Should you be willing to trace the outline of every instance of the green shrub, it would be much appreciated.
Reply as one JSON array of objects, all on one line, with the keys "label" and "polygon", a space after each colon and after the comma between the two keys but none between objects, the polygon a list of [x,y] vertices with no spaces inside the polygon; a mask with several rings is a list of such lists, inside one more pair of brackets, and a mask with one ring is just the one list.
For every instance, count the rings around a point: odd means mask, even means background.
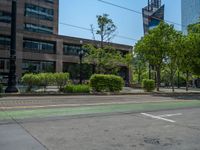
[{"label": "green shrub", "polygon": [[28,86],[26,90],[28,92],[30,92],[32,90],[33,86],[38,84],[39,80],[38,75],[31,73],[27,74],[25,74],[22,78],[21,80],[23,81],[21,82]]},{"label": "green shrub", "polygon": [[55,79],[53,75],[53,73],[41,73],[37,74],[39,81],[38,85],[41,86],[45,87],[44,88],[45,91],[47,89],[45,88],[49,85],[52,85],[55,81]]},{"label": "green shrub", "polygon": [[89,93],[90,91],[90,86],[86,85],[69,85],[65,86],[65,87],[64,91],[68,93]]},{"label": "green shrub", "polygon": [[124,82],[122,78],[118,76],[114,75],[108,75],[98,74],[94,74],[96,75],[92,75],[90,79],[90,85],[94,91],[101,92],[117,92],[121,91],[124,85]]},{"label": "green shrub", "polygon": [[54,74],[53,74],[56,85],[59,87],[59,91],[61,91],[68,82],[69,80],[69,73],[56,73]]},{"label": "green shrub", "polygon": [[148,92],[151,92],[155,90],[155,81],[153,80],[147,79],[143,79],[142,84],[143,89]]},{"label": "green shrub", "polygon": [[3,86],[4,85],[0,84],[0,93],[3,93]]}]

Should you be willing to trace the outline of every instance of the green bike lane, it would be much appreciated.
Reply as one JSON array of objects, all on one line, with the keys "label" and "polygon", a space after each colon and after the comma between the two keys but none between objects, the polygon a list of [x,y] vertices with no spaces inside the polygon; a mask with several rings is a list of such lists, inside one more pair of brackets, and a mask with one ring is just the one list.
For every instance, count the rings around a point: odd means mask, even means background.
[{"label": "green bike lane", "polygon": [[118,113],[132,113],[145,112],[154,111],[167,110],[171,110],[187,108],[200,107],[200,101],[198,100],[189,100],[185,101],[181,100],[179,101],[171,101],[155,102],[135,103],[134,103],[106,104],[88,106],[82,105],[84,106],[68,107],[56,107],[52,108],[44,107],[46,108],[20,109],[10,109],[0,108],[0,121],[14,119],[35,119],[39,118],[58,117],[72,116],[87,115],[100,115]]}]

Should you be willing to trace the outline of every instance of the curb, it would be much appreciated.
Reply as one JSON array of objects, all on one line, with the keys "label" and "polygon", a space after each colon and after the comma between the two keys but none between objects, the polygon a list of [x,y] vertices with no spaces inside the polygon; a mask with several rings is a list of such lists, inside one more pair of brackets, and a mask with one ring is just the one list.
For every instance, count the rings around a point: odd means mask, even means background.
[{"label": "curb", "polygon": [[147,95],[164,96],[184,96],[199,95],[200,97],[200,92],[173,92],[175,93],[169,92],[145,92],[141,93],[140,92],[136,93],[93,93],[95,94],[89,93],[34,93],[18,94],[19,93],[15,94],[2,94],[1,93],[0,98],[5,97],[31,97],[29,96],[33,97],[37,97],[54,96],[118,96],[122,95],[120,96],[127,95]]}]

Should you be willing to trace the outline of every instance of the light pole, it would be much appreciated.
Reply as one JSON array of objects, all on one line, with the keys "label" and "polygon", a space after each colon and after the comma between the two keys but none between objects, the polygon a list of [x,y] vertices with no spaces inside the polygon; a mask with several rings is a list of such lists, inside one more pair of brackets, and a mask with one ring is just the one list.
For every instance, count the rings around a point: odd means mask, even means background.
[{"label": "light pole", "polygon": [[83,42],[82,40],[80,41],[81,49],[79,51],[79,60],[80,64],[79,69],[79,78],[80,76],[79,81],[80,79],[79,83],[82,84],[82,79],[83,81],[82,76],[82,61],[84,53],[82,46]]},{"label": "light pole", "polygon": [[16,87],[16,17],[17,13],[16,0],[12,0],[12,13],[11,30],[11,38],[10,59],[10,66],[8,80],[8,86],[5,91],[7,93],[17,93],[18,91],[18,89]]}]

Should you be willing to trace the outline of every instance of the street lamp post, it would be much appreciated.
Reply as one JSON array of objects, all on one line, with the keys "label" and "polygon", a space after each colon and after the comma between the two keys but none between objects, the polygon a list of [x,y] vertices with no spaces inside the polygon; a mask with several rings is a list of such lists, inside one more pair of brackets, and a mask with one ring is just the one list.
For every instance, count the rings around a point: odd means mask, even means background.
[{"label": "street lamp post", "polygon": [[[81,46],[81,48],[79,51],[79,60],[80,64],[79,69],[79,78],[80,76],[79,81],[80,79],[79,83],[82,84],[83,77],[82,76],[83,72],[82,74],[82,61],[84,53],[83,49],[82,48]],[[81,39],[80,43],[81,45],[82,46],[83,42]]]},{"label": "street lamp post", "polygon": [[15,65],[16,61],[16,17],[17,13],[16,0],[12,0],[12,13],[11,30],[11,38],[10,59],[10,66],[8,80],[8,86],[5,91],[7,93],[17,93],[18,91],[18,89],[16,87],[16,63]]}]

